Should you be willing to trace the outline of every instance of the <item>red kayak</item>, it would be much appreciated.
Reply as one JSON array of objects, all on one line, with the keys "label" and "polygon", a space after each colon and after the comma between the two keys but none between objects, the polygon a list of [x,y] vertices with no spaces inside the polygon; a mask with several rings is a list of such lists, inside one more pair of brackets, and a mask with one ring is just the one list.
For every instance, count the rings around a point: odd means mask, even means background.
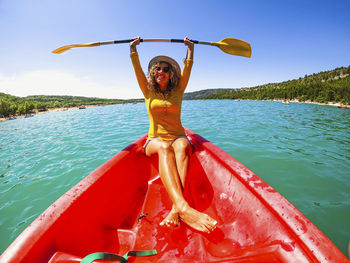
[{"label": "red kayak", "polygon": [[[156,158],[150,159],[143,154],[142,149],[146,136],[139,139],[116,155],[84,179],[55,202],[30,225],[19,236],[1,256],[0,262],[46,262],[55,263],[79,262],[90,253],[105,252],[122,255],[131,250],[143,251],[148,250],[156,250],[157,254],[144,257],[128,257],[129,262],[296,262],[350,262],[330,240],[298,210],[276,191],[246,167],[214,145],[190,130],[186,130],[195,151],[191,158],[188,176],[184,194],[189,203],[198,210],[206,213],[218,221],[218,228],[209,234],[198,232],[183,223],[177,228],[169,229],[159,224],[171,209],[172,204],[163,186],[158,173]],[[111,262],[104,260],[98,260],[94,262]]]}]

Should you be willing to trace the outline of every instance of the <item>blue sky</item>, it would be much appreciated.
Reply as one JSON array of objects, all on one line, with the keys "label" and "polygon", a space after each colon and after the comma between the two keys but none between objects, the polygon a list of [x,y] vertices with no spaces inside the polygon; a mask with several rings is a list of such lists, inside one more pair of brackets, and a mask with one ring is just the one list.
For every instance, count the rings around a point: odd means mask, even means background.
[{"label": "blue sky", "polygon": [[[63,45],[131,38],[138,35],[144,38],[182,38],[186,36],[196,40],[217,42],[227,37],[242,39],[250,43],[252,47],[252,59],[229,55],[215,47],[196,45],[193,69],[187,92],[213,88],[233,88],[248,87],[298,78],[305,75],[350,65],[350,0],[310,1],[289,0],[221,1],[163,1],[73,0],[0,0],[0,91],[17,96],[38,95],[65,95],[90,96],[108,98],[139,98],[143,96],[139,90],[129,58],[129,48],[128,44],[74,49],[60,55],[51,54],[51,51]],[[154,56],[163,54],[173,57],[181,64],[186,52],[184,44],[156,43],[143,43],[138,48],[142,65],[145,70],[149,60]]]}]

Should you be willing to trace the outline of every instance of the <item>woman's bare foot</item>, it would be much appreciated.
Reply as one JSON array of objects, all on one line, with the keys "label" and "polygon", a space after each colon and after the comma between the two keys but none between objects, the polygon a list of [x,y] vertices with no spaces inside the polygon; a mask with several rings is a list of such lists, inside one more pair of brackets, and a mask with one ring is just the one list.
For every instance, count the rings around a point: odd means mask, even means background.
[{"label": "woman's bare foot", "polygon": [[215,229],[218,222],[206,214],[200,212],[192,208],[187,204],[184,207],[180,209],[179,216],[181,220],[191,227],[199,231],[209,233]]},{"label": "woman's bare foot", "polygon": [[162,226],[173,227],[177,227],[179,224],[179,215],[176,211],[174,205],[173,205],[172,209],[168,215],[160,224]]}]

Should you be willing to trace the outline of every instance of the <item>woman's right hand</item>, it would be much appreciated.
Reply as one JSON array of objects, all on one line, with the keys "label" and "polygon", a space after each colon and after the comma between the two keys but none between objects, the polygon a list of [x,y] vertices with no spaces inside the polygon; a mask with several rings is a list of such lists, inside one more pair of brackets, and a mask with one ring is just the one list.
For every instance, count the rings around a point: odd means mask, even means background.
[{"label": "woman's right hand", "polygon": [[139,36],[135,38],[132,38],[133,41],[130,42],[130,53],[135,52],[137,52],[136,48],[137,47],[135,46],[140,44],[140,38]]}]

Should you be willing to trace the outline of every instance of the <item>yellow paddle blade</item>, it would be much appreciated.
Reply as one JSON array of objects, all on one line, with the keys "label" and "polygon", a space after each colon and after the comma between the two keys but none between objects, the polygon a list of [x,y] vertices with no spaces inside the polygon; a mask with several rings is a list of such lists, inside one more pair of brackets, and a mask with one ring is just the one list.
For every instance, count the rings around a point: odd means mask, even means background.
[{"label": "yellow paddle blade", "polygon": [[226,38],[218,42],[212,42],[211,45],[219,47],[220,49],[226,53],[233,55],[235,55],[247,57],[251,57],[251,48],[250,44],[244,41],[238,39],[230,38]]},{"label": "yellow paddle blade", "polygon": [[71,48],[82,47],[89,47],[100,46],[100,42],[93,42],[95,43],[79,44],[75,44],[64,46],[61,47],[56,49],[57,50],[52,51],[52,53],[59,54],[60,54],[71,49]]}]

